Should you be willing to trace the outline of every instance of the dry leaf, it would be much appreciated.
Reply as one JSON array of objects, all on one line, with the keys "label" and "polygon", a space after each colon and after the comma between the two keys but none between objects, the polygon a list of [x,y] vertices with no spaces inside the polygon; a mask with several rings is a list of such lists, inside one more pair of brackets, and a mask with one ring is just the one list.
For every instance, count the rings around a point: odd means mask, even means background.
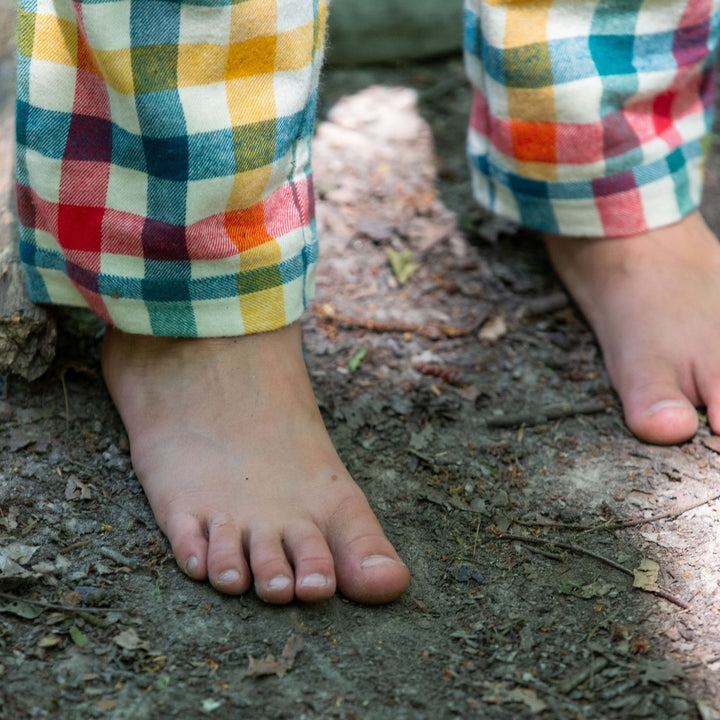
[{"label": "dry leaf", "polygon": [[39,548],[38,546],[31,546],[20,543],[12,543],[0,549],[0,553],[15,562],[22,564],[27,564],[32,558]]},{"label": "dry leaf", "polygon": [[541,713],[549,707],[544,701],[537,697],[537,693],[534,689],[517,687],[512,688],[509,683],[499,683],[485,682],[484,685],[489,692],[484,695],[482,699],[486,702],[494,704],[515,703],[523,703],[533,715]]},{"label": "dry leaf", "polygon": [[571,594],[584,599],[588,599],[598,597],[603,597],[616,588],[615,585],[598,580],[592,583],[584,585],[574,590]]},{"label": "dry leaf", "polygon": [[133,628],[126,629],[113,638],[113,642],[114,642],[123,649],[131,651],[139,650],[149,650],[150,646],[148,641],[141,640]]},{"label": "dry leaf", "polygon": [[28,571],[5,554],[4,550],[0,550],[0,588],[4,589],[13,587],[24,582],[37,579],[39,575]]},{"label": "dry leaf", "polygon": [[252,656],[248,657],[248,666],[246,670],[245,677],[270,675],[276,675],[283,678],[292,667],[295,658],[302,648],[303,642],[300,636],[293,635],[288,640],[281,654],[277,659],[271,654],[267,655],[264,659],[257,659]]},{"label": "dry leaf", "polygon": [[26,603],[20,600],[16,600],[14,601],[0,606],[0,613],[10,613],[25,619],[35,619],[45,611],[45,608],[37,605]]},{"label": "dry leaf", "polygon": [[37,644],[39,648],[50,648],[58,646],[62,643],[62,637],[55,634],[49,634],[40,638]]},{"label": "dry leaf", "polygon": [[640,563],[638,567],[633,570],[634,578],[633,586],[651,592],[657,590],[657,581],[659,570],[659,564],[652,560],[648,559],[643,559]]},{"label": "dry leaf", "polygon": [[488,319],[482,326],[478,333],[478,340],[489,343],[494,343],[506,334],[508,330],[504,316],[501,315],[496,317]]},{"label": "dry leaf", "polygon": [[92,495],[90,487],[80,481],[74,476],[70,476],[68,479],[65,490],[65,500],[87,500],[92,499]]}]

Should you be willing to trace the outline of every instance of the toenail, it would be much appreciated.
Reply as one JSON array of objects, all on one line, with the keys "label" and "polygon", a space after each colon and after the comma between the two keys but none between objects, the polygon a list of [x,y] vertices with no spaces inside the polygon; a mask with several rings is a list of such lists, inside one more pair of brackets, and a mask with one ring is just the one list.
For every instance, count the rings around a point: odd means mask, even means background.
[{"label": "toenail", "polygon": [[364,569],[374,567],[379,565],[388,564],[398,565],[405,567],[404,562],[382,555],[371,555],[363,559],[360,564],[360,567]]},{"label": "toenail", "polygon": [[667,408],[688,408],[688,403],[684,401],[680,400],[664,400],[656,403],[651,406],[646,412],[647,415],[653,415]]},{"label": "toenail", "polygon": [[326,576],[319,574],[310,574],[301,580],[299,584],[300,587],[312,587],[316,588],[327,587],[329,584],[328,578]]},{"label": "toenail", "polygon": [[291,579],[286,576],[278,576],[271,579],[267,584],[266,589],[271,591],[282,590],[288,587],[291,583]]},{"label": "toenail", "polygon": [[238,582],[240,579],[240,574],[235,570],[229,570],[224,572],[217,576],[217,581],[222,584],[230,584]]},{"label": "toenail", "polygon": [[185,562],[185,569],[186,573],[191,574],[196,570],[199,564],[198,557],[192,556]]}]

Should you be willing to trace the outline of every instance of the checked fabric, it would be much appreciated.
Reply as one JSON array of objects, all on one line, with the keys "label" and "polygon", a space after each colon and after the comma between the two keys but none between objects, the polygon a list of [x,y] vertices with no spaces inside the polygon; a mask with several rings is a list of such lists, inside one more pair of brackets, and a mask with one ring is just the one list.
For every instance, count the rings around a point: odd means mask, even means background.
[{"label": "checked fabric", "polygon": [[[171,336],[228,336],[272,330],[298,319],[312,294],[317,257],[310,152],[328,0],[19,0],[18,11],[17,197],[21,232],[20,250],[34,302],[85,306],[126,332]],[[625,236],[675,222],[698,205],[712,116],[715,64],[720,26],[720,0],[465,0],[465,57],[474,92],[468,147],[475,196],[488,209],[542,231],[585,236]]]},{"label": "checked fabric", "polygon": [[317,253],[310,160],[310,149],[327,12],[326,0],[75,0],[21,0],[18,4],[17,200],[21,231],[20,252],[34,302],[84,306],[126,332],[164,336],[226,336],[272,330],[299,318],[313,289]]},{"label": "checked fabric", "polygon": [[719,0],[465,0],[465,63],[475,89],[468,142],[475,197],[492,211],[544,232],[586,236],[627,236],[675,222],[700,204],[704,162],[710,136],[720,13]]}]

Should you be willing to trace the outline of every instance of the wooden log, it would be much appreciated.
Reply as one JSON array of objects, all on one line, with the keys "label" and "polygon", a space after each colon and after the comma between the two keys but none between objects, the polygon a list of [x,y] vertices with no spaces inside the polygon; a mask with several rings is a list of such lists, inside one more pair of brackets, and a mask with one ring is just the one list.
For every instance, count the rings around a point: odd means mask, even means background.
[{"label": "wooden log", "polygon": [[[0,373],[12,373],[30,381],[37,379],[48,369],[55,355],[57,332],[55,321],[45,309],[32,303],[28,295],[18,252],[17,224],[14,209],[14,101],[14,56],[7,37],[0,36]],[[0,28],[12,27],[14,18],[9,3],[1,2],[0,7]]]}]

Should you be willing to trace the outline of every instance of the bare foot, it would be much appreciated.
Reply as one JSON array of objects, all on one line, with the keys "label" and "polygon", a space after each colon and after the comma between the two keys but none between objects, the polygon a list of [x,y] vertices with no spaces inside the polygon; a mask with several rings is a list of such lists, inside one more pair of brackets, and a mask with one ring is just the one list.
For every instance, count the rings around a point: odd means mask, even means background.
[{"label": "bare foot", "polygon": [[218,590],[231,594],[242,594],[254,585],[260,597],[272,603],[329,598],[337,588],[347,597],[366,603],[388,602],[402,593],[409,583],[409,573],[381,529],[364,496],[339,459],[326,432],[312,392],[302,356],[299,325],[293,325],[274,332],[239,338],[175,339],[130,335],[109,329],[103,344],[103,368],[107,384],[129,434],[133,464],[162,530],[169,538],[179,566],[194,579],[208,579]]},{"label": "bare foot", "polygon": [[612,239],[571,238],[556,236],[545,238],[549,253],[556,270],[592,326],[600,343],[611,379],[622,400],[627,425],[638,437],[649,442],[667,444],[685,441],[697,431],[698,421],[695,407],[707,406],[709,422],[714,432],[720,432],[720,244],[697,212],[674,225],[628,238]]}]

